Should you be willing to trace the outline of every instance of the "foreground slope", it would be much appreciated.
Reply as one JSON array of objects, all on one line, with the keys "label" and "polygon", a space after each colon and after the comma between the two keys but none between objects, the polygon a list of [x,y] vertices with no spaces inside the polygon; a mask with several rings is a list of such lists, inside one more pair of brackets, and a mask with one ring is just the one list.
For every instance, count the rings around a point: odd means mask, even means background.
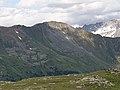
[{"label": "foreground slope", "polygon": [[81,74],[83,75],[75,74],[71,75],[57,76],[52,76],[50,77],[46,76],[48,77],[34,78],[28,79],[16,82],[0,82],[0,88],[3,90],[119,90],[120,88],[120,71],[114,70],[112,71],[101,71],[88,74]]},{"label": "foreground slope", "polygon": [[0,80],[5,81],[3,80],[8,80],[13,81],[20,80],[26,78],[42,76],[51,75],[60,75],[64,74],[81,73],[85,73],[103,69],[107,69],[116,66],[117,62],[116,54],[119,58],[119,54],[120,50],[118,49],[120,45],[120,39],[118,38],[114,40],[110,38],[102,38],[102,37],[98,35],[94,35],[90,33],[86,32],[82,30],[77,30],[69,25],[64,23],[58,22],[46,22],[44,23],[38,24],[31,27],[22,26],[20,25],[9,27],[0,27]]}]

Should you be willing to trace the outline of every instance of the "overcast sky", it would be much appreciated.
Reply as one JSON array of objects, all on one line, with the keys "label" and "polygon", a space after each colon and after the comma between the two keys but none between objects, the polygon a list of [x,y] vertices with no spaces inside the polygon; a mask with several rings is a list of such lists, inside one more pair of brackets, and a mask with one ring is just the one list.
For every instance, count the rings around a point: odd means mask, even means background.
[{"label": "overcast sky", "polygon": [[120,19],[120,0],[0,0],[0,26],[9,26],[17,24],[20,24],[29,26],[46,21],[58,21],[67,23],[73,25],[80,25],[80,26],[85,24],[94,23],[99,21],[103,21],[115,19]]}]

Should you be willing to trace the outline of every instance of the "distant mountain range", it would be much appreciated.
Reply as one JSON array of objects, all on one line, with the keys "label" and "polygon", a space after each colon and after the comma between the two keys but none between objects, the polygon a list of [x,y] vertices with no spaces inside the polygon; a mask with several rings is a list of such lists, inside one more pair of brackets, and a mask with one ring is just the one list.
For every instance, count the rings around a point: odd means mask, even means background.
[{"label": "distant mountain range", "polygon": [[[51,75],[61,75],[65,74],[82,73],[86,73],[96,71],[98,70],[111,68],[115,67],[118,63],[117,59],[119,58],[120,52],[120,38],[106,38],[99,35],[95,35],[86,31],[82,29],[78,30],[67,24],[61,22],[57,22],[51,21],[53,22],[46,22],[34,25],[35,26],[29,27],[24,26],[20,25],[16,25],[11,27],[0,27],[0,80],[4,81],[5,80],[13,81],[20,80],[26,78],[42,76]],[[100,26],[98,23],[98,27]]]},{"label": "distant mountain range", "polygon": [[85,30],[91,32],[95,34],[100,34],[101,36],[110,37],[114,37],[112,38],[116,37],[120,37],[120,19],[116,20],[112,20],[104,22],[100,22],[95,24],[84,25],[83,28]]}]

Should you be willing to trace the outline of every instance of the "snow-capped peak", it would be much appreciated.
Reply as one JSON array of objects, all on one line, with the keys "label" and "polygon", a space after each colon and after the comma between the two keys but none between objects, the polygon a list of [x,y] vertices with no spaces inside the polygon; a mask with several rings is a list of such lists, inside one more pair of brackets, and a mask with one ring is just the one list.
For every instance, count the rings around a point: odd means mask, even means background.
[{"label": "snow-capped peak", "polygon": [[[86,28],[88,29],[90,30],[86,30],[92,32],[94,34],[100,34],[101,36],[110,37],[120,37],[120,19],[116,19],[118,20],[111,20],[106,22],[102,22],[102,24],[100,23],[99,27],[96,28],[96,24],[92,24],[92,26],[90,25],[86,25],[86,27],[84,25],[85,30]],[[91,26],[93,29],[93,30],[91,30]],[[87,28],[88,26],[90,28]],[[98,22],[97,24],[99,24]],[[94,27],[95,28],[93,28],[93,27]]]},{"label": "snow-capped peak", "polygon": [[102,36],[110,37],[114,37],[114,35],[116,31],[116,27],[114,27],[111,25],[105,27],[104,26],[100,28],[99,28],[94,32],[95,31],[91,32],[95,34],[100,34]]}]

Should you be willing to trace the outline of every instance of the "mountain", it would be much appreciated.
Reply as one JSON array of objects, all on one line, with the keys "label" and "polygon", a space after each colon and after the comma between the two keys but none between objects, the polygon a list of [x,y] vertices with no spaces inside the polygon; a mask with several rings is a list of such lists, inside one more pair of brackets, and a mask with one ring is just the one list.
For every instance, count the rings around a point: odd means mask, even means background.
[{"label": "mountain", "polygon": [[120,37],[120,19],[117,20],[112,20],[105,22],[101,22],[94,24],[84,25],[83,28],[85,30],[91,32],[95,34],[100,34],[102,36],[115,38],[113,37]]},{"label": "mountain", "polygon": [[120,38],[106,38],[102,37],[99,35],[95,35],[91,33],[87,32],[83,30],[78,30],[67,24],[60,22],[56,22],[52,21],[50,22],[46,22],[37,24],[31,27],[27,27],[23,25],[17,25],[10,27],[0,27],[0,80],[3,81],[14,81],[23,79],[27,78],[45,76],[50,75],[48,76],[57,75],[69,74],[78,73],[86,73],[96,71],[98,70],[111,68],[115,67],[118,63],[117,59],[119,59],[120,51]]},{"label": "mountain", "polygon": [[114,70],[110,70],[112,71],[100,71],[92,73],[86,74],[73,74],[69,75],[55,76],[50,76],[34,78],[27,79],[16,82],[0,82],[0,86],[2,90],[27,90],[25,89],[30,90],[119,90],[120,88],[120,71]]}]

